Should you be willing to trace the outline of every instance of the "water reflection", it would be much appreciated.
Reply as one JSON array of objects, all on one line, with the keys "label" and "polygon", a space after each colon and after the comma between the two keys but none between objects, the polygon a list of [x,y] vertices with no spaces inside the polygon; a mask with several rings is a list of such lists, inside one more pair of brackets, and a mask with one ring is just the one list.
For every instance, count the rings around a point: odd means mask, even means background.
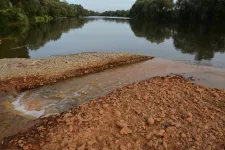
[{"label": "water reflection", "polygon": [[49,23],[31,24],[29,28],[15,29],[0,34],[0,38],[2,42],[0,45],[0,58],[13,58],[17,57],[22,58],[40,58],[49,57],[53,55],[73,54],[82,52],[123,51],[148,55],[175,60],[188,61],[192,63],[198,63],[215,66],[225,67],[224,53],[225,51],[225,28],[221,25],[208,26],[204,25],[170,24],[157,23],[140,20],[134,20],[127,18],[88,17],[85,18],[57,20]]},{"label": "water reflection", "polygon": [[105,20],[103,21],[108,22],[123,23],[127,23],[128,24],[131,19],[132,18],[124,17],[111,17],[97,16],[92,16],[94,17],[90,16],[92,17],[84,17],[85,20],[86,18],[89,22],[92,21]]},{"label": "water reflection", "polygon": [[198,60],[209,60],[213,58],[214,58],[215,53],[219,52],[224,53],[225,51],[225,28],[224,28],[220,26],[206,26],[200,25],[198,26],[186,26],[182,27],[178,26],[174,29],[176,29],[172,36],[174,40],[174,46],[183,53],[186,53],[195,55],[195,59]]},{"label": "water reflection", "polygon": [[50,41],[56,41],[61,38],[61,37],[63,33],[67,33],[72,29],[80,28],[88,21],[83,19],[78,20],[74,19],[64,19],[62,20],[57,20],[53,22],[45,23],[31,24],[29,28],[24,32],[21,33],[21,30],[17,30],[12,34],[10,33],[2,35],[0,33],[0,40],[2,36],[3,41],[0,46],[0,58],[29,58],[29,50],[37,50],[44,46]]},{"label": "water reflection", "polygon": [[130,24],[132,31],[134,32],[135,36],[139,37],[143,37],[145,38],[152,43],[156,43],[158,44],[163,43],[166,39],[170,39],[173,31],[170,25],[162,24],[158,24],[153,22],[138,20],[132,20]]},{"label": "water reflection", "polygon": [[173,43],[176,49],[177,50],[183,52],[181,53],[186,53],[190,54],[195,55],[195,60],[201,61],[202,60],[209,60],[213,58],[215,53],[218,52],[224,53],[225,51],[225,28],[224,28],[220,25],[215,26],[195,25],[173,24],[162,24],[164,23],[158,24],[153,22],[143,21],[137,20],[139,21],[132,21],[131,26],[131,28],[134,33],[137,37],[143,37],[145,38],[152,43],[156,43],[158,44],[162,43],[167,39],[173,38]]}]

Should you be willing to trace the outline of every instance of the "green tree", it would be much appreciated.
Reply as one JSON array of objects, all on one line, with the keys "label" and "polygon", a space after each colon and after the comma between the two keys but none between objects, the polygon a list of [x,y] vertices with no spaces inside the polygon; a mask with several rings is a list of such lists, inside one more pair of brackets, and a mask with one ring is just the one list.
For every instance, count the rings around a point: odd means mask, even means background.
[{"label": "green tree", "polygon": [[12,7],[10,1],[8,0],[0,0],[0,10],[8,9],[8,8]]},{"label": "green tree", "polygon": [[223,0],[188,0],[190,1],[184,0],[178,0],[175,6],[176,18],[176,19],[181,20],[186,20],[194,22],[213,22],[217,20],[224,20],[225,18],[225,1]]},{"label": "green tree", "polygon": [[170,19],[173,6],[173,0],[137,0],[133,6],[132,7],[130,11],[130,16],[133,17],[146,18],[150,19],[161,20]]}]

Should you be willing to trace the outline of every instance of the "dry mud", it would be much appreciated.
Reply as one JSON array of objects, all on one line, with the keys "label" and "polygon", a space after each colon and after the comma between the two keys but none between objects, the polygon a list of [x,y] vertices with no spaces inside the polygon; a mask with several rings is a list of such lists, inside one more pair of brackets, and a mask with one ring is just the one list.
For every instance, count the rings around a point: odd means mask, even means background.
[{"label": "dry mud", "polygon": [[66,150],[148,150],[154,149],[159,150],[224,150],[225,146],[225,91],[198,85],[186,80],[181,76],[176,75],[164,77],[156,77],[143,81],[128,85],[124,87],[115,90],[109,94],[76,107],[59,115],[42,119],[34,126],[22,133],[7,138],[2,141],[1,149],[12,149],[55,150],[59,149]]}]

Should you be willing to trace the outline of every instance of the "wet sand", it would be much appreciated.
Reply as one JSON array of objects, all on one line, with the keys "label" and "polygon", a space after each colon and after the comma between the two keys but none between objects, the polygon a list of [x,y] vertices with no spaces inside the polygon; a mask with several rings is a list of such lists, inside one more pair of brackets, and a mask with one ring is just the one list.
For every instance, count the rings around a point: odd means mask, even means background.
[{"label": "wet sand", "polygon": [[126,150],[153,149],[161,150],[165,149],[172,150],[186,149],[191,150],[208,150],[212,149],[221,150],[225,148],[225,130],[224,126],[225,120],[225,90],[214,89],[194,84],[180,76],[175,75],[164,77],[156,77],[119,88],[108,94],[74,108],[59,115],[42,119],[40,123],[23,133],[8,138],[3,141],[2,149],[11,149],[20,147],[25,150],[30,149],[40,150],[38,149],[49,150],[62,149],[69,150],[76,149],[80,150],[91,149],[107,150],[116,149]]},{"label": "wet sand", "polygon": [[79,76],[91,73],[96,72],[109,68],[122,65],[129,64],[146,60],[154,58],[153,57],[127,53],[121,52],[115,53],[117,52],[98,52],[96,53],[82,53],[74,55],[62,56],[57,56],[49,58],[43,59],[0,59],[0,92],[4,91],[8,92],[9,91],[21,91],[34,88],[40,87],[44,85],[49,85],[57,82],[63,80],[73,77]]}]

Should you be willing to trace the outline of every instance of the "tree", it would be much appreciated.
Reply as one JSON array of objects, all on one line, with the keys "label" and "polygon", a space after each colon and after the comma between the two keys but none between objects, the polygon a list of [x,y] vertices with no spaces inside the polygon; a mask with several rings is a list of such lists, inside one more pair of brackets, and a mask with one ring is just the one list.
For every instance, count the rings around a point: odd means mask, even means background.
[{"label": "tree", "polygon": [[171,15],[171,13],[173,6],[173,0],[137,0],[135,4],[132,7],[130,11],[130,16],[133,17],[145,18],[152,19],[163,20],[170,19]]},{"label": "tree", "polygon": [[10,8],[11,4],[9,0],[0,0],[0,10],[4,10],[5,9]]},{"label": "tree", "polygon": [[212,22],[216,20],[220,20],[224,19],[225,15],[225,1],[223,0],[188,0],[190,1],[184,0],[178,0],[175,6],[176,15],[178,20],[189,20],[193,22]]}]

